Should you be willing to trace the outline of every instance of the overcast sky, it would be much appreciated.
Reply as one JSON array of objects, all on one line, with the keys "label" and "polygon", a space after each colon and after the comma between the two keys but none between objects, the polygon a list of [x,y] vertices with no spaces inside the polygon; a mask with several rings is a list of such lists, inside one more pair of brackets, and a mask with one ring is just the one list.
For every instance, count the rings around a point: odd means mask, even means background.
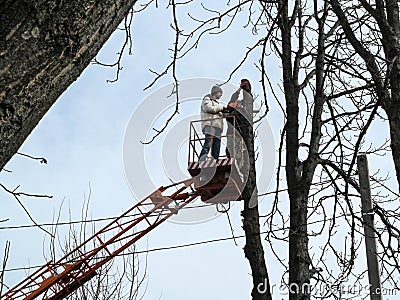
[{"label": "overcast sky", "polygon": [[[31,193],[52,195],[53,199],[39,198],[23,198],[23,203],[37,223],[52,223],[60,209],[60,221],[82,220],[82,207],[90,195],[88,219],[117,216],[139,201],[138,194],[147,194],[153,191],[131,186],[125,176],[123,150],[127,126],[138,107],[162,89],[171,85],[171,76],[163,77],[154,88],[142,91],[155,78],[148,68],[160,71],[169,63],[173,32],[170,27],[171,11],[163,8],[155,9],[149,6],[148,11],[136,15],[132,26],[133,44],[133,55],[123,57],[120,78],[117,83],[107,83],[106,79],[114,79],[115,70],[91,64],[60,98],[45,116],[23,145],[19,151],[35,156],[44,156],[48,161],[47,165],[16,155],[5,167],[12,172],[0,172],[0,181],[10,189],[20,185],[19,190]],[[146,255],[138,254],[143,264],[147,261],[147,273],[145,299],[248,299],[252,288],[249,264],[243,253],[244,238],[235,241],[230,240],[170,250],[154,251]],[[255,42],[259,37],[251,36],[250,29],[242,27],[247,23],[245,17],[234,24],[234,29],[222,35],[206,35],[198,49],[179,62],[178,75],[180,79],[207,78],[219,82],[226,79],[229,73],[241,60],[245,47]],[[184,103],[180,114],[172,123],[164,135],[151,145],[141,148],[139,153],[130,153],[129,165],[137,160],[146,162],[146,171],[155,186],[168,184],[171,172],[182,180],[190,176],[186,170],[187,147],[183,137],[167,133],[179,126],[180,135],[187,122],[198,115],[201,97]],[[225,214],[216,214],[214,209],[214,216],[204,221],[202,215],[195,215],[193,224],[182,224],[167,222],[154,230],[137,243],[137,250],[144,250],[223,238],[233,236]],[[11,249],[8,269],[45,264],[43,244],[49,241],[45,233],[37,228],[2,229],[1,250],[7,240],[11,240]],[[271,100],[267,123],[262,126],[273,130],[258,142],[268,148],[261,148],[264,154],[258,163],[261,168],[272,168],[275,164],[275,148],[273,135],[278,136],[281,125],[282,116],[276,104]],[[10,219],[0,225],[4,227],[33,224],[13,197],[0,190],[1,211],[0,219]],[[252,81],[255,93],[260,95],[259,76],[256,67],[257,55],[253,55],[231,80],[231,84],[237,86],[241,78],[246,77]],[[102,62],[113,62],[124,38],[123,31],[117,31],[102,49],[98,57]],[[265,256],[272,284],[279,286],[283,270],[271,253],[268,244],[264,243]],[[159,103],[150,108],[149,115],[157,114],[152,124],[162,124],[174,103],[172,98],[158,99],[167,103],[165,111],[160,109]],[[243,235],[241,217],[242,203],[235,203],[229,212],[235,235]],[[176,163],[176,171],[171,163],[165,164],[165,156],[170,157],[168,142],[175,138],[180,150],[170,160]],[[19,271],[8,271],[5,282],[11,286],[24,278],[26,273]],[[259,186],[262,192],[268,191],[270,178],[264,175]],[[259,211],[264,212],[270,208],[270,199],[263,199]],[[283,259],[287,260],[286,248],[276,244]],[[68,228],[60,228],[58,239],[64,240]],[[151,136],[150,128],[144,126],[136,129]],[[210,92],[205,88],[196,93],[200,97]],[[284,298],[275,287],[274,299]],[[222,98],[225,103],[229,100],[230,93],[226,92]],[[276,68],[276,75],[279,82],[280,69]],[[193,8],[193,15],[201,10]],[[106,223],[98,223],[97,228]],[[262,230],[267,230],[267,226],[262,226]]]}]

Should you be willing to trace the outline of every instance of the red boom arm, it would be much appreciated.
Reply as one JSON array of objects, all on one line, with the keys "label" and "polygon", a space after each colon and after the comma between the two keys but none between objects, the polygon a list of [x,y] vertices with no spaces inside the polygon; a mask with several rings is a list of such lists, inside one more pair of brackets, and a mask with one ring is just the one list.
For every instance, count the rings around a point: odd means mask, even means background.
[{"label": "red boom arm", "polygon": [[[51,300],[62,299],[76,290],[96,275],[96,270],[121,253],[150,231],[173,215],[196,198],[197,196],[192,187],[193,179],[190,179],[164,187],[158,189],[117,218],[62,258],[56,262],[49,262],[31,275],[1,296],[1,299],[11,300],[18,299],[34,299],[41,294],[43,299]],[[176,191],[167,197],[162,194],[172,187],[176,187]],[[143,222],[145,228],[139,231],[135,231],[135,226]]]}]

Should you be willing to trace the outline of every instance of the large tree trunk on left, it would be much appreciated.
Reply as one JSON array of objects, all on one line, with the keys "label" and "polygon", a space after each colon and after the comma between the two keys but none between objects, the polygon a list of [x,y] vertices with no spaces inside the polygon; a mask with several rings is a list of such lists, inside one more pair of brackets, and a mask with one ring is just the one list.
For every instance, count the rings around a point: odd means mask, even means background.
[{"label": "large tree trunk on left", "polygon": [[72,0],[68,1],[56,0],[38,0],[34,1],[14,0],[2,0],[0,6],[0,170],[4,167],[59,96],[76,80],[131,9],[136,0]]}]

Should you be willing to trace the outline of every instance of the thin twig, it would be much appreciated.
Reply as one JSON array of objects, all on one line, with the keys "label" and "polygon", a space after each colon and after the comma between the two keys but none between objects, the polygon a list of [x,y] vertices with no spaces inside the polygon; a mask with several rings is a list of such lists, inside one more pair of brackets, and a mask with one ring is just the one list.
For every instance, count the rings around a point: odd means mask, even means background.
[{"label": "thin twig", "polygon": [[122,59],[125,51],[128,46],[128,55],[132,55],[132,48],[133,42],[132,44],[131,26],[133,19],[134,12],[133,8],[132,8],[128,15],[125,17],[123,30],[125,31],[125,39],[123,44],[120,50],[117,54],[118,55],[117,60],[113,63],[107,64],[109,63],[103,63],[98,60],[96,56],[92,62],[92,63],[98,65],[108,67],[112,67],[110,68],[116,67],[116,75],[114,79],[105,81],[108,83],[113,83],[118,81],[120,72],[123,68],[121,65]]},{"label": "thin twig", "polygon": [[0,276],[0,295],[2,295],[2,291],[4,284],[4,276],[8,259],[9,258],[10,242],[11,241],[6,241],[6,245],[5,246],[3,259],[2,268]]},{"label": "thin twig", "polygon": [[24,153],[18,152],[16,153],[19,155],[24,156],[30,158],[34,160],[39,160],[41,164],[42,163],[47,164],[47,160],[43,157],[34,157],[30,155]]},{"label": "thin twig", "polygon": [[0,185],[4,190],[12,195],[16,199],[19,204],[23,209],[31,221],[40,229],[48,234],[52,237],[54,238],[53,234],[48,231],[45,229],[35,221],[27,209],[22,203],[19,198],[19,196],[37,197],[44,198],[51,198],[54,196],[44,195],[30,194],[22,192],[16,192],[16,191],[18,187],[11,191],[12,190],[7,189],[4,185],[0,183]]}]

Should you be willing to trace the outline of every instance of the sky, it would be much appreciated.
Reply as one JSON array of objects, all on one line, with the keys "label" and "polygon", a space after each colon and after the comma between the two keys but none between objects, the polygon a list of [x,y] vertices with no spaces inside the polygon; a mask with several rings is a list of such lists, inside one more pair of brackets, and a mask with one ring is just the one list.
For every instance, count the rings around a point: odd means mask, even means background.
[{"label": "sky", "polygon": [[[106,81],[114,78],[116,70],[91,64],[82,74],[60,97],[18,151],[34,156],[45,157],[48,163],[44,164],[16,154],[5,168],[12,172],[0,172],[0,180],[5,186],[29,193],[52,195],[52,198],[22,198],[22,202],[37,223],[42,224],[82,219],[84,206],[88,203],[87,218],[92,219],[118,216],[160,185],[168,185],[170,178],[180,181],[189,177],[186,167],[187,151],[187,137],[190,120],[198,118],[201,97],[209,92],[207,85],[224,81],[232,69],[241,61],[244,49],[259,38],[250,34],[250,28],[244,28],[246,17],[233,24],[234,29],[220,35],[206,35],[199,47],[179,62],[177,70],[181,83],[182,105],[180,113],[163,134],[154,143],[144,146],[138,139],[152,136],[152,127],[160,128],[173,108],[175,99],[165,97],[172,86],[171,76],[165,76],[152,88],[143,90],[155,77],[148,69],[160,71],[170,62],[170,50],[174,36],[171,27],[171,11],[161,7],[150,6],[145,12],[135,15],[132,28],[133,54],[123,56],[119,80],[113,84]],[[144,299],[249,299],[252,286],[250,267],[243,251],[244,239],[220,241],[168,250],[161,250],[139,255],[142,266],[147,264]],[[229,221],[225,214],[216,213],[214,207],[206,210],[191,210],[189,215],[162,224],[139,241],[135,247],[140,251],[232,237],[230,221],[234,235],[243,236],[241,217],[242,203],[234,203],[229,212]],[[10,227],[33,224],[13,197],[0,190],[1,211],[0,219],[10,219],[0,224],[2,237],[0,247],[4,248],[6,240],[11,241],[11,249],[7,269],[44,265],[49,255],[48,236],[36,227],[14,229]],[[257,140],[262,159],[258,160],[259,193],[271,191],[271,175],[276,163],[276,149],[282,118],[278,105],[272,101],[267,119],[262,125],[267,133]],[[222,98],[225,104],[242,77],[252,80],[255,94],[261,94],[261,88],[258,84],[257,55],[251,55],[248,61],[233,77]],[[264,240],[264,248],[267,266],[274,289],[273,299],[281,299],[286,295],[278,290],[283,270]],[[124,39],[124,31],[116,31],[98,54],[98,60],[109,63],[114,61]],[[11,286],[26,277],[25,271],[6,271],[5,282]],[[60,244],[68,235],[68,228],[60,226],[58,233]],[[270,210],[270,197],[260,202],[260,212]],[[280,257],[287,261],[286,248],[276,244]],[[191,13],[195,15],[201,10],[193,8]],[[276,78],[278,82],[280,71],[277,67]],[[98,221],[97,228],[107,224]],[[182,20],[188,22],[182,10]],[[148,113],[141,115],[141,108]],[[152,180],[143,184],[145,178]],[[271,67],[276,67],[272,60]]]}]

